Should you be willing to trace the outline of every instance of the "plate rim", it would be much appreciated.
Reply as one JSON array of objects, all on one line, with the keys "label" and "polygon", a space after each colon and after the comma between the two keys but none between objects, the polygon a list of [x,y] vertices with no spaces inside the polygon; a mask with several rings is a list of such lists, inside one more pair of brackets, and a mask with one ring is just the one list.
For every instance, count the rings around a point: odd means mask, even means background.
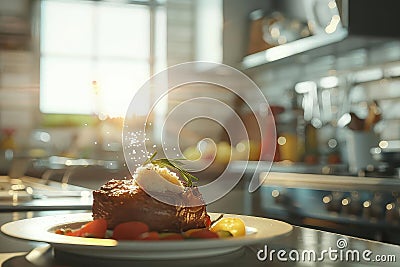
[{"label": "plate rim", "polygon": [[[209,212],[208,214],[213,217],[222,214],[226,217],[239,217],[245,221],[254,221],[260,223],[269,223],[274,226],[278,226],[282,228],[279,233],[271,235],[259,235],[260,229],[256,228],[258,232],[254,235],[224,239],[185,240],[151,241],[117,241],[113,239],[107,239],[76,237],[59,235],[49,231],[55,227],[67,224],[89,221],[93,218],[91,212],[84,213],[72,213],[30,218],[6,223],[1,226],[1,230],[4,234],[15,238],[33,241],[44,242],[51,244],[55,248],[69,251],[81,248],[78,254],[87,255],[92,255],[92,253],[87,254],[84,250],[89,251],[97,250],[118,252],[124,254],[133,252],[138,253],[148,252],[148,251],[164,253],[171,251],[184,250],[182,253],[193,251],[201,249],[208,251],[215,249],[238,249],[244,246],[272,240],[275,238],[285,236],[292,232],[293,226],[285,222],[268,218],[245,215]],[[21,233],[16,233],[12,230],[28,225],[31,228],[37,226],[37,232],[32,236],[28,234],[26,229]],[[250,224],[249,227],[255,227]],[[143,258],[147,257],[144,254]]]}]

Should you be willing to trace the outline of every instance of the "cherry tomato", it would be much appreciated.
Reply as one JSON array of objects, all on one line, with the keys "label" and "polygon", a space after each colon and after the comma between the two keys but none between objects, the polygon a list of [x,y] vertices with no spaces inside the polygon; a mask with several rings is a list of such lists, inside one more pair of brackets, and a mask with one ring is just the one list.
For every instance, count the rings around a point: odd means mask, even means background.
[{"label": "cherry tomato", "polygon": [[212,226],[210,230],[214,232],[223,231],[227,231],[231,233],[234,237],[240,236],[244,236],[246,234],[245,225],[243,221],[241,219],[237,218],[224,218],[219,221],[213,226]]},{"label": "cherry tomato", "polygon": [[149,227],[144,223],[136,221],[130,221],[132,222],[127,222],[119,224],[115,227],[113,233],[112,238],[118,240],[135,240],[141,234],[149,231]]},{"label": "cherry tomato", "polygon": [[205,227],[208,228],[211,226],[211,220],[209,215],[206,215],[205,223]]},{"label": "cherry tomato", "polygon": [[146,241],[155,240],[160,240],[158,232],[151,231],[153,232],[146,232],[139,235],[136,239],[137,240],[148,240]]},{"label": "cherry tomato", "polygon": [[95,220],[90,222],[84,225],[79,229],[74,231],[64,233],[69,236],[85,237],[104,238],[107,228],[107,223],[105,219],[97,219]]},{"label": "cherry tomato", "polygon": [[194,228],[196,229],[191,229],[186,231],[186,232],[183,233],[183,236],[189,238],[194,232],[202,230],[204,228]]},{"label": "cherry tomato", "polygon": [[206,239],[219,238],[218,234],[207,229],[201,229],[197,231],[193,231],[193,232],[189,234],[189,238],[195,238]]}]

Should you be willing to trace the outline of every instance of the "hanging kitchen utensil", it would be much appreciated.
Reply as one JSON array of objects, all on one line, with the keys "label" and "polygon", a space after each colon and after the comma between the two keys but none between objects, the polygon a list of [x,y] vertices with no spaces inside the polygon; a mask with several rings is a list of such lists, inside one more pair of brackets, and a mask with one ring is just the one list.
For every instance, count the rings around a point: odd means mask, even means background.
[{"label": "hanging kitchen utensil", "polygon": [[364,125],[364,131],[370,131],[375,124],[379,121],[381,120],[381,111],[378,105],[377,101],[372,101],[374,102],[369,103],[368,108],[368,114],[365,120]]},{"label": "hanging kitchen utensil", "polygon": [[249,16],[251,21],[250,24],[249,40],[247,52],[248,55],[263,51],[267,49],[272,47],[273,46],[267,43],[266,43],[263,37],[264,13],[265,12],[259,9],[252,12],[251,12]]},{"label": "hanging kitchen utensil", "polygon": [[365,121],[365,120],[358,117],[355,113],[351,112],[350,113],[350,121],[347,126],[348,126],[349,129],[356,131],[362,131],[364,129]]}]

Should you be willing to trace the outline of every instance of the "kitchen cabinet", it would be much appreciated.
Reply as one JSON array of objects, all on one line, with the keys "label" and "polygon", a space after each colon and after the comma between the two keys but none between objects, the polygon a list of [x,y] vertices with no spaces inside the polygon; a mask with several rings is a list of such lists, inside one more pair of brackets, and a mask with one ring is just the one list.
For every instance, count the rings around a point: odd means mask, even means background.
[{"label": "kitchen cabinet", "polygon": [[0,50],[25,50],[29,49],[30,43],[30,2],[27,0],[6,0],[1,2],[0,23]]},{"label": "kitchen cabinet", "polygon": [[41,1],[17,0],[5,0],[0,2],[0,128],[3,129],[7,128],[16,130],[16,139],[21,140],[27,140],[29,131],[37,121],[37,112],[35,108],[38,106],[39,96],[38,86],[39,80],[39,62],[38,43],[32,42],[36,38],[33,33],[34,31],[34,14],[35,6]]},{"label": "kitchen cabinet", "polygon": [[[285,108],[285,112],[276,117],[277,136],[285,137],[289,127],[295,125],[297,135],[303,140],[303,123],[311,123],[317,130],[318,148],[318,160],[324,164],[331,156],[340,157],[342,164],[348,164],[349,158],[345,149],[348,143],[346,128],[338,127],[337,121],[344,113],[357,110],[359,104],[367,107],[369,102],[383,98],[390,99],[390,103],[385,100],[385,105],[382,109],[385,118],[375,127],[368,128],[382,138],[397,139],[397,115],[395,121],[388,123],[384,121],[389,113],[397,107],[398,101],[393,94],[388,92],[397,86],[397,82],[390,78],[389,71],[393,66],[397,66],[400,59],[399,53],[398,30],[393,27],[394,23],[392,19],[399,16],[392,11],[399,4],[394,1],[389,1],[379,7],[375,1],[352,1],[350,6],[348,1],[326,1],[322,0],[298,1],[284,0],[278,5],[276,1],[270,1],[271,5],[268,10],[254,5],[253,7],[264,11],[266,18],[277,9],[287,18],[295,18],[301,21],[307,21],[314,22],[319,28],[313,35],[276,45],[262,51],[250,54],[245,49],[250,39],[244,35],[241,45],[241,57],[227,57],[227,62],[233,64],[236,58],[236,66],[252,78],[266,97],[270,105],[278,105]],[[377,68],[384,72],[383,79],[376,81],[375,86],[357,83],[357,76],[361,72]],[[354,99],[355,87],[375,87],[371,91],[375,91],[378,97],[371,93],[356,104]],[[294,89],[303,82],[312,84],[316,86],[315,93],[304,93]],[[339,16],[340,24],[333,33],[329,33],[329,24],[335,16]],[[335,85],[323,86],[323,80],[332,78],[338,81]],[[337,6],[337,13],[324,13],[324,9]],[[361,31],[362,20],[367,20],[373,16],[372,22],[364,25],[363,31]],[[243,23],[248,22],[248,33],[251,28],[249,18],[242,17]],[[368,16],[360,17],[364,10],[368,12]],[[227,27],[226,31],[228,35],[234,30]],[[332,147],[328,145],[329,140],[336,142]],[[382,32],[377,33],[377,27],[383,28]],[[376,14],[370,10],[376,7]],[[363,120],[367,114],[361,113]],[[276,31],[283,29],[277,26]],[[325,106],[324,101],[331,103]],[[396,130],[385,130],[389,127]],[[319,114],[311,110],[319,110]],[[260,39],[266,39],[263,34]],[[389,110],[388,105],[394,107]],[[299,161],[305,160],[307,155]],[[390,17],[387,21],[384,16]],[[312,97],[316,100],[309,101]]]},{"label": "kitchen cabinet", "polygon": [[[357,49],[370,47],[397,39],[400,34],[396,28],[398,21],[396,11],[399,7],[399,2],[389,0],[383,5],[378,5],[375,1],[321,0],[303,0],[299,1],[287,0],[278,1],[270,0],[261,3],[252,1],[246,2],[234,1],[231,6],[224,2],[224,63],[236,66],[245,71],[249,69],[273,63],[308,62],[313,58],[331,55],[339,55]],[[308,25],[311,35],[303,38],[293,39],[298,26],[294,27],[290,23],[302,23]],[[255,46],[251,43],[257,42],[260,49],[260,43],[264,42],[266,50],[248,49]],[[278,36],[286,40],[282,43],[271,43],[271,36],[277,40]],[[273,21],[274,16],[278,12],[284,19],[280,22]],[[260,27],[256,31],[254,27]]]},{"label": "kitchen cabinet", "polygon": [[15,1],[9,0],[1,2],[0,6],[1,10],[0,15],[0,88],[15,88],[28,87],[34,83],[32,68],[34,65],[34,56],[32,51],[31,20],[31,3],[27,0],[19,0]]}]

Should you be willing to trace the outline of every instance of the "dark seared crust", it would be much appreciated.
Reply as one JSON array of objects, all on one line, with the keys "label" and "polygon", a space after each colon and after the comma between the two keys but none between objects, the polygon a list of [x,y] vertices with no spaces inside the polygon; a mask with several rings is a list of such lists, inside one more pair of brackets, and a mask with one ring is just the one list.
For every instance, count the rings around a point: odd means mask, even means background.
[{"label": "dark seared crust", "polygon": [[[113,229],[119,223],[130,221],[140,221],[146,223],[152,231],[156,231],[181,232],[189,229],[206,227],[208,222],[208,216],[200,194],[196,188],[192,189],[188,189],[182,194],[178,195],[170,193],[172,199],[174,199],[176,206],[165,204],[153,198],[136,185],[133,179],[127,180],[111,180],[101,187],[100,189],[93,192],[93,205],[92,210],[94,219],[102,218],[107,220],[109,229]],[[200,204],[199,206],[191,207],[182,207],[180,204],[185,197]]]}]

